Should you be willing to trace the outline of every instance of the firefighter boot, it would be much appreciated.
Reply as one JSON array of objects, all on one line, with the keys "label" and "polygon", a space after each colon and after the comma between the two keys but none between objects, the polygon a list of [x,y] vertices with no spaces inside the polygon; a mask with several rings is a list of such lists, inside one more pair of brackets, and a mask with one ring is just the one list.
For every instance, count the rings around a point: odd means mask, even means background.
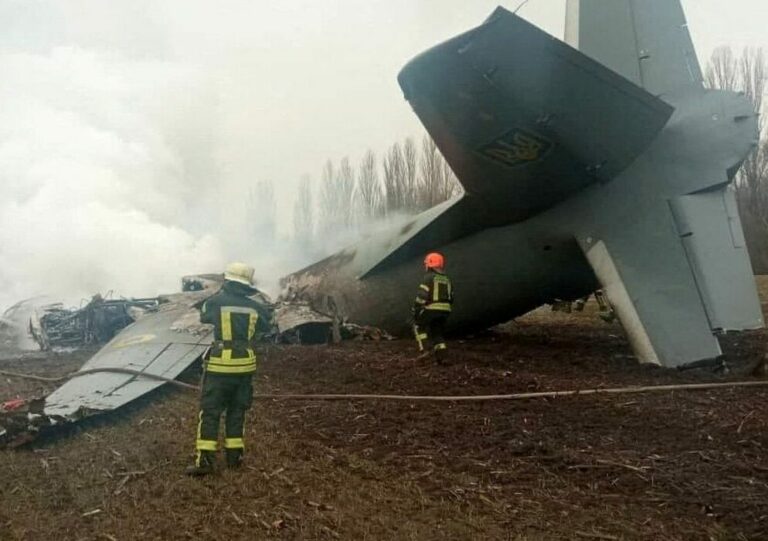
[{"label": "firefighter boot", "polygon": [[440,365],[446,364],[447,360],[447,346],[443,343],[438,343],[434,348],[434,355],[436,362]]},{"label": "firefighter boot", "polygon": [[197,457],[194,465],[189,467],[185,471],[186,474],[192,476],[204,476],[213,473],[214,467],[214,452],[210,451],[198,451]]},{"label": "firefighter boot", "polygon": [[227,467],[231,469],[235,469],[239,468],[242,464],[243,456],[243,449],[225,449]]}]

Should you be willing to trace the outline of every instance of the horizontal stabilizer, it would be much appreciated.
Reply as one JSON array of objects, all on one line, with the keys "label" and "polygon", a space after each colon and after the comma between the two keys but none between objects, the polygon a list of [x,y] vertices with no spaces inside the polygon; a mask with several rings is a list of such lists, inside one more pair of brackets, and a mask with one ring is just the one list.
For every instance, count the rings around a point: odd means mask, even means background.
[{"label": "horizontal stabilizer", "polygon": [[645,150],[672,114],[673,108],[612,71],[500,7],[483,25],[433,48],[411,61],[398,76],[406,97],[460,180],[467,193],[484,201],[486,213],[493,221],[510,223],[523,220],[563,200],[593,182],[611,180]]},{"label": "horizontal stabilizer", "polygon": [[448,201],[414,217],[394,231],[392,235],[386,236],[386,246],[381,246],[384,241],[368,240],[358,247],[358,252],[369,251],[371,258],[361,252],[361,257],[367,262],[360,277],[364,277],[376,271],[396,265],[414,258],[420,258],[426,253],[464,237],[468,236],[492,225],[485,212],[482,203],[471,197],[465,195],[461,198]]}]

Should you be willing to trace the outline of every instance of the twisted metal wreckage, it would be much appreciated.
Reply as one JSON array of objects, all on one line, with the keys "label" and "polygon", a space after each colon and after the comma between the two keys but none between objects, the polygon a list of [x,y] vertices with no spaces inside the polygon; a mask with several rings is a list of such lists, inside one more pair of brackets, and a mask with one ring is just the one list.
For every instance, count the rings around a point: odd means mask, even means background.
[{"label": "twisted metal wreckage", "polygon": [[[705,88],[680,0],[567,0],[566,44],[500,7],[484,23],[417,56],[397,77],[406,97],[462,183],[465,194],[283,279],[288,298],[309,300],[306,310],[319,310],[335,334],[340,337],[339,322],[346,319],[396,332],[406,330],[405,319],[420,272],[419,257],[439,247],[453,263],[450,274],[460,295],[450,322],[454,329],[477,329],[507,321],[555,299],[574,300],[603,288],[640,361],[672,367],[689,365],[721,356],[717,333],[763,327],[764,323],[731,184],[740,166],[758,141],[757,115],[745,95]],[[113,339],[82,368],[125,366],[149,374],[175,377],[201,355],[211,340],[209,330],[199,326],[194,305],[210,293],[204,288],[168,298]],[[108,372],[71,380],[48,397],[39,415],[57,422],[115,408],[159,386],[159,381]],[[304,317],[288,309],[283,331]]]},{"label": "twisted metal wreckage", "polygon": [[29,321],[29,333],[42,351],[65,348],[77,348],[85,345],[105,343],[121,330],[138,319],[147,311],[156,308],[158,304],[158,299],[105,299],[97,293],[84,307],[77,309],[66,309],[59,303],[44,306],[35,311]]},{"label": "twisted metal wreckage", "polygon": [[[80,310],[64,310],[58,305],[46,306],[30,320],[30,326],[41,348],[72,347],[98,343],[98,336],[108,332],[114,333],[119,325],[129,325],[114,336],[66,382],[46,397],[32,400],[13,400],[0,404],[0,445],[17,446],[34,439],[41,430],[117,409],[174,379],[201,357],[212,342],[211,327],[200,323],[198,306],[219,289],[224,278],[220,275],[203,275],[182,278],[182,292],[151,299],[105,301],[99,297]],[[274,310],[273,332],[260,338],[264,342],[274,342],[307,344],[328,342],[332,334],[340,339],[386,339],[390,336],[377,329],[351,324],[318,312],[301,302],[272,301],[265,295],[258,291],[251,297]],[[96,316],[106,304],[111,318],[100,318]],[[93,323],[102,320],[103,325]]]}]

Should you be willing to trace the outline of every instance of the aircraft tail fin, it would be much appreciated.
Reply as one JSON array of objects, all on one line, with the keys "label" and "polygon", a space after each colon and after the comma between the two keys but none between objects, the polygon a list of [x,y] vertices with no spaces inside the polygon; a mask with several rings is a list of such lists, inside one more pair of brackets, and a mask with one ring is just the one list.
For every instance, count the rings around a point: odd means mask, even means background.
[{"label": "aircraft tail fin", "polygon": [[565,37],[567,43],[643,88],[654,95],[662,96],[686,87],[703,87],[702,73],[687,26],[685,15],[679,0],[568,0]]},{"label": "aircraft tail fin", "polygon": [[[599,280],[605,289],[641,361],[676,366],[717,357],[722,353],[714,332],[759,328],[763,326],[763,318],[732,192],[726,185],[712,190],[673,198],[669,202],[661,201],[638,203],[638,209],[624,208],[620,219],[613,215],[601,225],[587,227],[591,231],[576,237]],[[590,221],[590,216],[584,216],[585,223]]]},{"label": "aircraft tail fin", "polygon": [[670,201],[673,216],[707,314],[711,329],[717,331],[755,329],[763,327],[761,307],[755,291],[754,275],[747,250],[734,192],[730,187],[723,186],[713,190],[676,197]]},{"label": "aircraft tail fin", "polygon": [[484,24],[428,50],[409,62],[397,77],[404,94],[469,194],[485,200],[488,215],[497,225],[522,221],[570,197],[592,184],[612,180],[642,154],[667,123],[673,112],[670,105],[503,8],[498,8]]}]

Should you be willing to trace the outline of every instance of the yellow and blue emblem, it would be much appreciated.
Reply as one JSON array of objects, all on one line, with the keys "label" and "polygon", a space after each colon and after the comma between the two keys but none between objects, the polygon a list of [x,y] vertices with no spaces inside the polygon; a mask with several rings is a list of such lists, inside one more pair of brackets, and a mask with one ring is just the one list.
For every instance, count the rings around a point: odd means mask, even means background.
[{"label": "yellow and blue emblem", "polygon": [[527,130],[516,128],[478,149],[479,153],[485,157],[509,167],[516,167],[540,161],[546,156],[553,147],[553,143],[542,136]]}]

